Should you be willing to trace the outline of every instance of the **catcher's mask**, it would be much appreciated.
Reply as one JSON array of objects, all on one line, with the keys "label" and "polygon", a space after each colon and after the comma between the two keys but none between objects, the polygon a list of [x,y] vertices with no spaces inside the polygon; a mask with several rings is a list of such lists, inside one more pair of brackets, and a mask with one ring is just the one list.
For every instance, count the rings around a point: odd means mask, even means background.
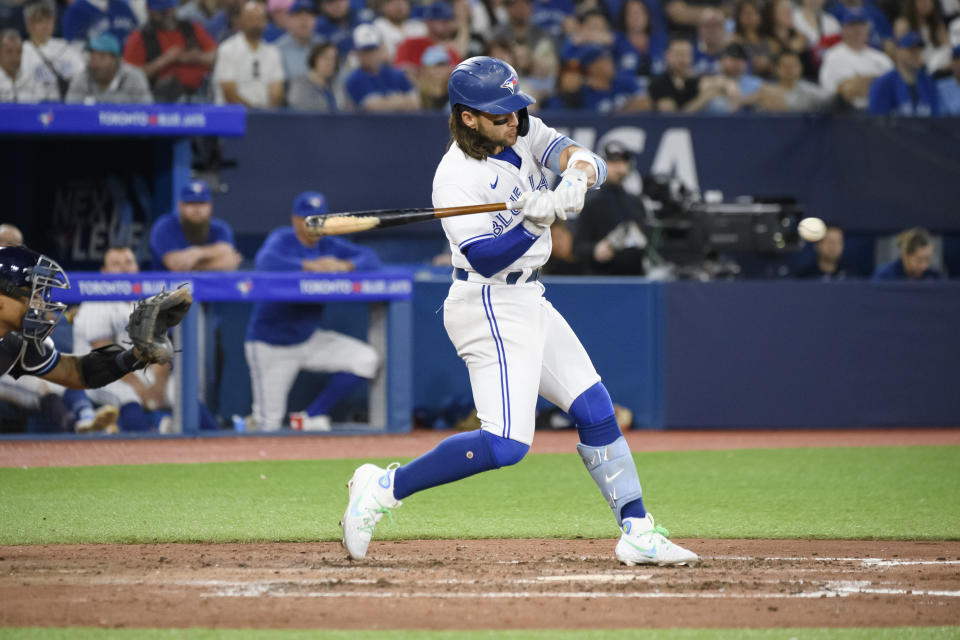
[{"label": "catcher's mask", "polygon": [[22,320],[22,336],[39,346],[50,335],[66,308],[64,303],[52,301],[52,293],[54,289],[66,289],[70,287],[67,275],[57,263],[48,257],[22,246],[17,247],[0,247],[0,294],[25,301],[28,308]]}]

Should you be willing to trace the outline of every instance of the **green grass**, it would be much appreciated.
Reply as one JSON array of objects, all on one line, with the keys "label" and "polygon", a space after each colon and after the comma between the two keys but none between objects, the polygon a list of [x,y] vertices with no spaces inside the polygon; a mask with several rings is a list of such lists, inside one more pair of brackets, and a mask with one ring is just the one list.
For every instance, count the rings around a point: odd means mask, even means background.
[{"label": "green grass", "polygon": [[[636,454],[647,506],[675,537],[960,539],[960,447],[905,447],[666,452]],[[0,469],[0,544],[92,542],[291,541],[339,540],[338,522],[345,506],[345,483],[359,462],[354,460],[296,461],[56,468]],[[381,523],[376,536],[381,539],[508,537],[613,537],[616,533],[610,512],[576,455],[533,455],[517,466],[485,474],[410,497],[395,514],[397,526]]]},{"label": "green grass", "polygon": [[52,640],[56,639],[87,640],[101,639],[112,640],[171,640],[178,639],[201,640],[302,640],[317,638],[328,640],[553,640],[698,640],[705,639],[728,640],[939,640],[956,639],[960,633],[960,627],[902,627],[897,628],[845,629],[736,629],[586,630],[488,631],[324,631],[320,630],[300,631],[184,629],[146,630],[142,629],[46,628],[0,629],[0,639]]}]

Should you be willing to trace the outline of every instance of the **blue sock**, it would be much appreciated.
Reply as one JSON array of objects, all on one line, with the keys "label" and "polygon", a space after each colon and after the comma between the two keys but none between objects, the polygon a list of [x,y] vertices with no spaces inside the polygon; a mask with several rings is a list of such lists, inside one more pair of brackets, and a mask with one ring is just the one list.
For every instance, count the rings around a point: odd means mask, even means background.
[{"label": "blue sock", "polygon": [[150,431],[153,427],[152,421],[146,415],[142,407],[139,403],[132,402],[126,404],[121,407],[118,422],[119,428],[124,431]]},{"label": "blue sock", "polygon": [[63,403],[74,416],[76,421],[80,422],[92,420],[95,414],[92,403],[83,390],[67,389],[62,396]]},{"label": "blue sock", "polygon": [[327,385],[308,408],[306,412],[308,416],[324,415],[328,415],[334,406],[351,390],[364,378],[345,372],[339,372],[332,375],[329,380]]},{"label": "blue sock", "polygon": [[394,496],[399,500],[419,491],[458,480],[485,471],[517,463],[522,459],[529,449],[529,445],[496,436],[482,430],[456,434],[445,439],[432,450],[397,469],[394,478]]}]

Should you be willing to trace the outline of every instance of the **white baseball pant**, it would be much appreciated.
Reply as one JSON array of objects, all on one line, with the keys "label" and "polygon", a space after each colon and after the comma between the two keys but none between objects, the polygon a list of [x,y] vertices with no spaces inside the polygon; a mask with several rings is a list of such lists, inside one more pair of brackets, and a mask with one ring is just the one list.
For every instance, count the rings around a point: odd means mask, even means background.
[{"label": "white baseball pant", "polygon": [[251,378],[253,401],[253,414],[261,430],[279,430],[283,424],[288,394],[300,370],[319,372],[347,372],[371,380],[376,374],[379,363],[378,354],[372,346],[360,340],[334,331],[316,330],[306,342],[290,345],[274,345],[260,341],[249,341],[245,343],[245,352]]},{"label": "white baseball pant", "polygon": [[539,395],[566,411],[577,397],[600,380],[586,351],[566,321],[543,296],[544,286],[538,282],[515,285],[499,284],[483,284],[458,280],[452,284],[444,304],[444,323],[449,337],[468,368],[474,400],[482,428],[496,435],[530,445],[534,439],[536,402]]}]

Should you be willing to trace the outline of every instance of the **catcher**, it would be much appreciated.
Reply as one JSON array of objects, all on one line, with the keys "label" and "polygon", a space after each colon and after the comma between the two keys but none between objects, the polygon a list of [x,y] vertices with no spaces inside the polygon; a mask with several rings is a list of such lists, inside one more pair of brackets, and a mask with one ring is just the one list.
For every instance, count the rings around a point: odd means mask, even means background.
[{"label": "catcher", "polygon": [[192,297],[188,289],[182,287],[172,291],[166,291],[139,302],[132,312],[127,329],[133,346],[125,349],[115,344],[102,347],[82,356],[60,354],[49,337],[67,305],[52,300],[52,290],[70,288],[67,276],[55,261],[23,246],[15,247],[0,247],[0,376],[9,374],[16,378],[25,375],[36,376],[71,389],[96,388],[101,387],[149,364],[170,362],[173,354],[173,346],[167,334],[170,328],[179,324],[190,308]]}]

